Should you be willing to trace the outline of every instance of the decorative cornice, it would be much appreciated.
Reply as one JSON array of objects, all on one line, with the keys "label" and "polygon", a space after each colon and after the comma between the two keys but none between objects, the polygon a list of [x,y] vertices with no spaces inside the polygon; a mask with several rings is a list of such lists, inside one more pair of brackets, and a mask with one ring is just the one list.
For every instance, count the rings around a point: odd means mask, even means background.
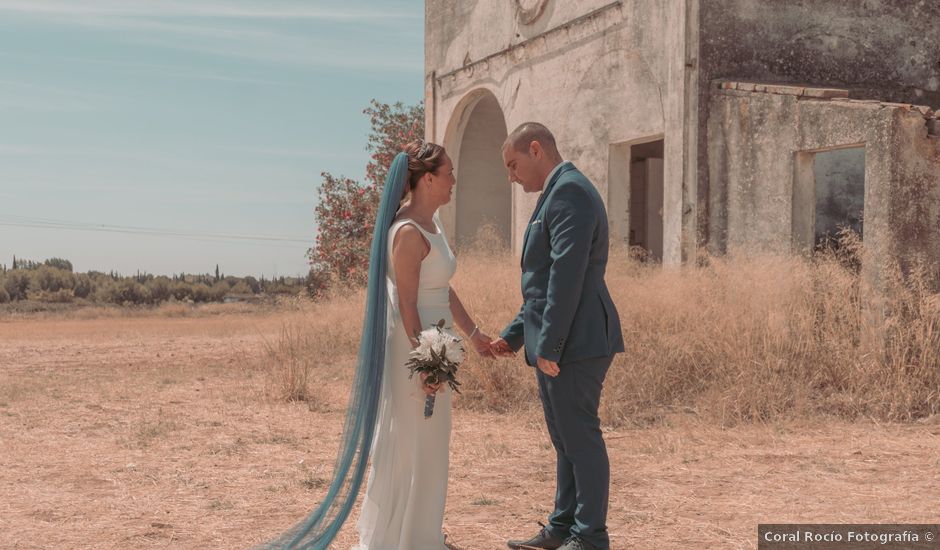
[{"label": "decorative cornice", "polygon": [[617,0],[558,26],[549,29],[533,37],[505,48],[475,61],[465,62],[463,66],[437,76],[436,81],[441,88],[443,97],[447,97],[456,89],[473,81],[476,70],[481,67],[486,68],[489,74],[559,49],[590,36],[603,32],[622,22],[621,8],[624,0]]}]

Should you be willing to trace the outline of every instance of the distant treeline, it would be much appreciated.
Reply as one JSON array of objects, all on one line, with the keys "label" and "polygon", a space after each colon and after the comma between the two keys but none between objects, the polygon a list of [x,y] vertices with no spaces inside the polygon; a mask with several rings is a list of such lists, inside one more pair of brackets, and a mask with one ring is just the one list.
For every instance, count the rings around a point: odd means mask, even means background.
[{"label": "distant treeline", "polygon": [[123,276],[114,272],[107,273],[92,271],[74,274],[71,262],[60,258],[53,258],[40,262],[14,258],[12,266],[0,265],[0,303],[27,300],[50,303],[84,302],[102,304],[133,305],[156,305],[170,301],[201,303],[231,300],[250,300],[265,296],[279,295],[296,295],[307,291],[305,278],[280,277],[275,279],[224,276],[216,265],[215,274],[181,274],[168,277],[142,273],[131,276]]}]

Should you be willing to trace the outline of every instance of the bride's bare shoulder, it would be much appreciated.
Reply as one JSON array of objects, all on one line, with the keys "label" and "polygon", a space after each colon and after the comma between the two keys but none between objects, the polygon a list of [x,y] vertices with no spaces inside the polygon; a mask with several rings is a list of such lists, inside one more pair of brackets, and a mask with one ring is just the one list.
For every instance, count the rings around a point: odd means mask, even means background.
[{"label": "bride's bare shoulder", "polygon": [[395,232],[392,242],[392,250],[393,255],[399,253],[402,249],[413,250],[420,250],[422,259],[429,252],[430,246],[426,238],[418,228],[413,220],[407,219],[408,223],[401,224]]}]

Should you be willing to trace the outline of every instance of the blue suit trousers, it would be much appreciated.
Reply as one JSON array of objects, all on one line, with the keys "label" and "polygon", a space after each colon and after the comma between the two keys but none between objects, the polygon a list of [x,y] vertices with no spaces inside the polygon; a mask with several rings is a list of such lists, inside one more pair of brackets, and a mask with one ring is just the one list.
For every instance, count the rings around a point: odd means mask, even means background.
[{"label": "blue suit trousers", "polygon": [[556,535],[564,538],[575,534],[600,549],[609,549],[609,540],[606,522],[608,507],[610,469],[608,456],[600,425],[598,413],[603,383],[613,357],[600,357],[559,364],[560,374],[553,378],[536,369],[540,396],[549,434],[557,455],[555,508],[549,519],[549,526]]}]

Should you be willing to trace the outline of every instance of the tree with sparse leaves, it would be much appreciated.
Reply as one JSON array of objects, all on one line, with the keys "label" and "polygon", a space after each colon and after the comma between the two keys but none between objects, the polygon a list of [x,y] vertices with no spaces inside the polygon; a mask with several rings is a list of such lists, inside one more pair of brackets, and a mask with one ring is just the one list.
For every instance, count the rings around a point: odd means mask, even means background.
[{"label": "tree with sparse leaves", "polygon": [[325,292],[332,281],[344,286],[363,286],[367,281],[370,247],[377,210],[388,169],[393,159],[407,143],[424,138],[424,103],[408,106],[402,103],[386,104],[373,100],[364,113],[370,117],[371,128],[366,147],[371,156],[366,168],[366,184],[343,176],[336,177],[327,172],[322,172],[323,182],[320,187],[316,218],[319,229],[315,246],[307,252],[311,267],[307,288],[312,296],[318,296]]}]

